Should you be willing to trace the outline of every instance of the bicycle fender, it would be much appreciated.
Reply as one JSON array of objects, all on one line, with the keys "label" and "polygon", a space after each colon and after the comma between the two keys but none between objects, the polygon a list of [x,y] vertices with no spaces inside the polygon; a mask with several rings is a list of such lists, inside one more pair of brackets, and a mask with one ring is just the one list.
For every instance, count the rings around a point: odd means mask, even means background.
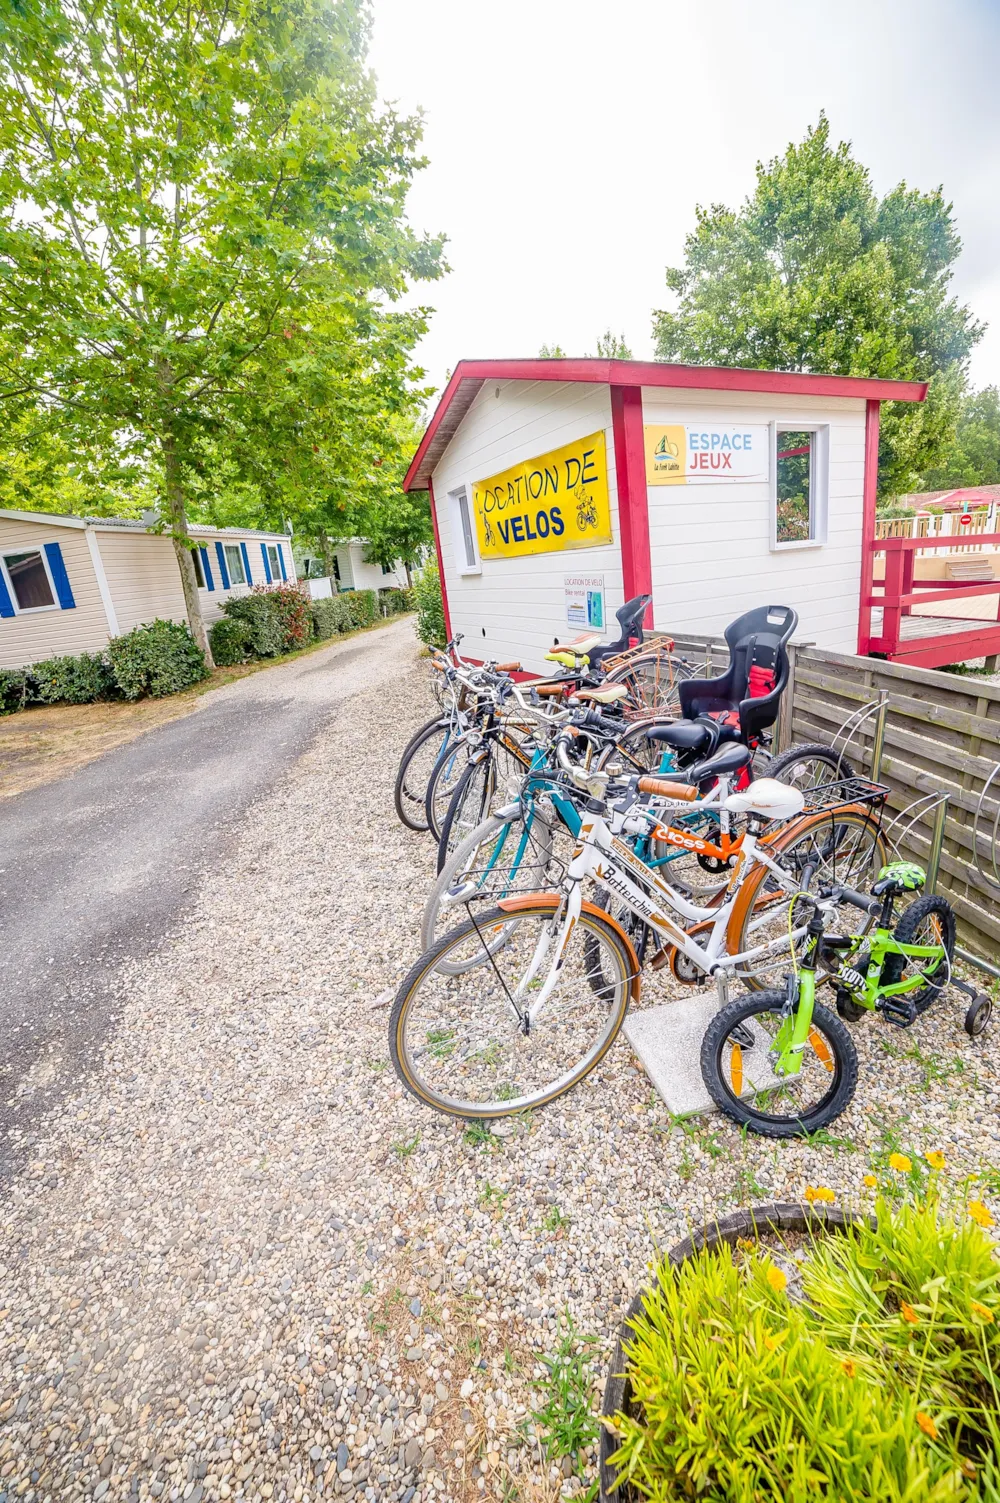
[{"label": "bicycle fender", "polygon": [[[640,995],[640,966],[633,943],[622,926],[613,916],[586,899],[582,904],[582,910],[603,920],[611,926],[624,944],[632,972],[630,987],[630,999],[637,1002]],[[539,892],[499,900],[497,906],[505,912],[514,913],[529,908],[550,907],[553,912],[560,906],[562,899],[559,894]]]}]

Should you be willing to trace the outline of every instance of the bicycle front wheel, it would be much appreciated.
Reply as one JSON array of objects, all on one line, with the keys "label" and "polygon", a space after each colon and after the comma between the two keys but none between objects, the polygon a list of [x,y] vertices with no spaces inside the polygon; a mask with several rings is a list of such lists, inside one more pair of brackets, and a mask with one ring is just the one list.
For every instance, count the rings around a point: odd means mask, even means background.
[{"label": "bicycle front wheel", "polygon": [[425,800],[428,783],[432,771],[450,736],[450,719],[439,716],[428,722],[417,731],[405,748],[401,758],[394,790],[394,803],[399,820],[411,830],[422,832],[428,829],[425,811]]},{"label": "bicycle front wheel", "polygon": [[390,1017],[389,1042],[393,1065],[406,1088],[422,1102],[445,1114],[472,1119],[497,1118],[545,1105],[572,1088],[603,1059],[622,1026],[635,978],[633,962],[619,934],[604,915],[585,909],[578,922],[555,989],[540,1017],[526,1030],[523,1014],[545,979],[556,940],[554,920],[559,901],[553,897],[510,912],[494,907],[458,926],[418,960],[399,989]]},{"label": "bicycle front wheel", "polygon": [[783,1078],[775,1075],[773,1068],[792,1020],[785,1015],[786,991],[768,990],[736,998],[715,1014],[703,1038],[700,1064],[705,1085],[718,1109],[733,1120],[767,1137],[782,1138],[812,1132],[832,1121],[847,1107],[855,1092],[858,1076],[857,1054],[849,1032],[836,1016],[818,1003],[814,1005],[812,1023],[797,1073]]}]

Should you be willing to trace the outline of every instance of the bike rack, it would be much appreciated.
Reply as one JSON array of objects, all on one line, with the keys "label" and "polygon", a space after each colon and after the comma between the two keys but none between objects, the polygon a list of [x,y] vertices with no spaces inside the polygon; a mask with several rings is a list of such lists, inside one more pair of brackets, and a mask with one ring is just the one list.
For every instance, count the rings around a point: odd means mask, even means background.
[{"label": "bike rack", "polygon": [[[866,759],[866,749],[860,738],[869,720],[875,720],[872,743],[870,777],[873,782],[879,782],[884,748],[885,728],[888,705],[888,691],[882,690],[876,699],[861,706],[847,717],[833,736],[831,742],[832,749],[839,752],[840,759],[845,761],[851,744],[858,738],[858,748],[861,759]],[[843,745],[837,745],[843,737]]]}]

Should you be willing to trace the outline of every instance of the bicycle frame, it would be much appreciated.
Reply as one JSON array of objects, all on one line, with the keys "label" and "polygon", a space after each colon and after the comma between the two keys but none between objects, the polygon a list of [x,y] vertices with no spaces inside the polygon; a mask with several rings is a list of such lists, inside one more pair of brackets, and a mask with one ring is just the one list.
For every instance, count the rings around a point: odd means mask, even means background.
[{"label": "bicycle frame", "polygon": [[[927,984],[935,985],[934,974],[943,959],[947,963],[947,952],[943,944],[919,945],[909,944],[896,940],[887,928],[878,926],[871,935],[853,937],[855,950],[864,945],[869,949],[871,960],[865,980],[864,993],[856,996],[857,1004],[873,1011],[880,1000],[905,994]],[[929,972],[919,968],[913,975],[898,982],[881,986],[879,980],[883,962],[888,955],[901,955],[911,959],[936,960],[938,964]],[[939,985],[947,985],[947,979]]]},{"label": "bicycle frame", "polygon": [[[762,847],[753,831],[745,833],[740,859],[730,879],[725,900],[716,908],[703,908],[688,901],[630,850],[601,815],[588,814],[580,823],[579,840],[568,867],[562,903],[547,934],[544,930],[528,969],[511,998],[512,1007],[526,1031],[537,1020],[555,990],[583,904],[583,882],[590,876],[623,900],[628,909],[708,975],[724,976],[738,966],[788,946],[788,935],[736,955],[725,951],[727,927],[743,881],[755,863],[766,866],[789,895],[798,891],[798,885]],[[646,823],[634,818],[621,819],[623,832],[648,834],[658,840],[667,831],[657,824],[651,831]],[[696,924],[712,922],[705,945],[698,944],[677,921],[677,916]],[[548,958],[548,974],[529,1005],[519,1006],[534,986]],[[793,943],[807,931],[804,924],[790,934]]]}]

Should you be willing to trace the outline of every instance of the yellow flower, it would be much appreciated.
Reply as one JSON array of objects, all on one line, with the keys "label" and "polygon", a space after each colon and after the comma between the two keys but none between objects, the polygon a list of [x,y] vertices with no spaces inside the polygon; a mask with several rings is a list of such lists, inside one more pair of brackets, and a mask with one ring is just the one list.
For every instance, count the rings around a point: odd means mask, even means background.
[{"label": "yellow flower", "polygon": [[993,1323],[995,1318],[992,1309],[973,1299],[970,1303],[970,1307],[973,1313],[980,1317],[986,1323]]},{"label": "yellow flower", "polygon": [[869,1173],[863,1176],[863,1184],[869,1188],[873,1188],[877,1186],[877,1177],[873,1174]]},{"label": "yellow flower", "polygon": [[766,1334],[764,1339],[766,1348],[773,1352],[788,1337],[788,1327],[783,1330]]},{"label": "yellow flower", "polygon": [[842,1363],[842,1369],[848,1378],[853,1379],[856,1375],[857,1370],[856,1365],[851,1359],[845,1359]]},{"label": "yellow flower", "polygon": [[766,1278],[769,1285],[774,1292],[779,1293],[783,1292],[786,1288],[787,1284],[787,1278],[784,1272],[776,1266],[772,1265],[767,1268],[766,1274]]},{"label": "yellow flower", "polygon": [[940,1170],[944,1168],[946,1162],[943,1153],[939,1150],[933,1150],[925,1153],[924,1157],[931,1168],[935,1170]]},{"label": "yellow flower", "polygon": [[917,1313],[911,1305],[904,1301],[901,1304],[900,1310],[901,1316],[908,1324],[915,1325],[919,1323],[919,1317]]},{"label": "yellow flower", "polygon": [[830,1188],[823,1186],[807,1186],[804,1193],[804,1197],[808,1203],[812,1204],[818,1202],[832,1203],[836,1200],[835,1192]]},{"label": "yellow flower", "polygon": [[922,1412],[918,1412],[916,1416],[917,1423],[922,1431],[932,1440],[938,1439],[938,1432],[936,1424],[930,1416]]},{"label": "yellow flower", "polygon": [[988,1228],[995,1225],[994,1217],[987,1206],[980,1200],[974,1200],[969,1202],[967,1207],[969,1216],[982,1228]]},{"label": "yellow flower", "polygon": [[895,1171],[901,1173],[908,1173],[912,1168],[912,1161],[908,1156],[898,1153],[892,1153],[889,1158],[889,1165]]}]

